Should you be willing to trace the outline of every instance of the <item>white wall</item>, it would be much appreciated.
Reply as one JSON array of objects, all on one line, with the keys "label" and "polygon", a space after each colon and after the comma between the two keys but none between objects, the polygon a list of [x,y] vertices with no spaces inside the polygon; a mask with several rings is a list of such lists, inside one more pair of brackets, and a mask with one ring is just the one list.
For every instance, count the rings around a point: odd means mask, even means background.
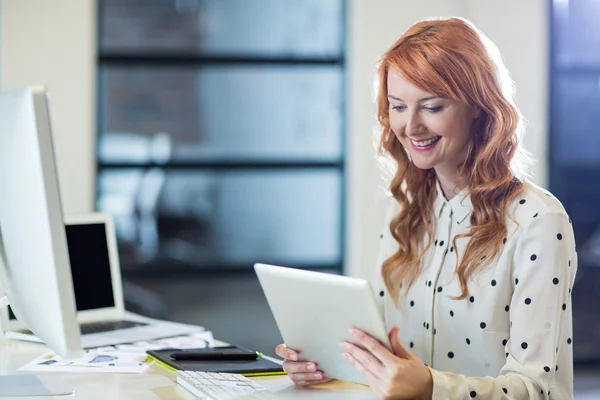
[{"label": "white wall", "polygon": [[41,84],[46,86],[50,94],[50,109],[64,214],[84,213],[94,210],[95,166],[95,111],[96,97],[95,90],[96,68],[96,0],[3,0],[0,4],[0,89],[5,90],[24,85]]},{"label": "white wall", "polygon": [[346,162],[347,170],[347,233],[345,274],[369,278],[375,266],[379,233],[383,225],[383,184],[376,164],[372,131],[376,127],[375,110],[371,87],[374,65],[386,49],[407,29],[416,21],[430,16],[460,16],[469,19],[491,39],[499,48],[515,82],[517,90],[517,104],[529,122],[524,144],[539,161],[534,181],[543,186],[547,184],[547,94],[548,32],[547,23],[549,16],[547,0],[451,0],[414,1],[410,0],[349,0],[349,11],[347,59],[348,75],[348,145]]}]

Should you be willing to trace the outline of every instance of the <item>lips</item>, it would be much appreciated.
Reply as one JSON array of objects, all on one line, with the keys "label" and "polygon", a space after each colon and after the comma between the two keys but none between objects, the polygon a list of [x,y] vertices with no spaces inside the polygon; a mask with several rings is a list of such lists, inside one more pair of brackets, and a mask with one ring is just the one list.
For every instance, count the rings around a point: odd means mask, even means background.
[{"label": "lips", "polygon": [[416,147],[420,147],[424,148],[429,147],[436,143],[441,139],[441,136],[435,136],[437,137],[433,137],[426,139],[417,141],[412,139],[409,139],[415,148]]}]

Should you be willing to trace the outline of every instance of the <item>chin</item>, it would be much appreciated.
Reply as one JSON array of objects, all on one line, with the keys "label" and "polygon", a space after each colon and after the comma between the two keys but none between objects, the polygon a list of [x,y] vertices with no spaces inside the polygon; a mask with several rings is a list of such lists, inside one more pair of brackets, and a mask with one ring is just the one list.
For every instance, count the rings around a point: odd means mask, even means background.
[{"label": "chin", "polygon": [[438,164],[429,160],[422,160],[418,158],[413,158],[412,161],[415,166],[420,169],[424,170],[428,170],[433,168]]}]

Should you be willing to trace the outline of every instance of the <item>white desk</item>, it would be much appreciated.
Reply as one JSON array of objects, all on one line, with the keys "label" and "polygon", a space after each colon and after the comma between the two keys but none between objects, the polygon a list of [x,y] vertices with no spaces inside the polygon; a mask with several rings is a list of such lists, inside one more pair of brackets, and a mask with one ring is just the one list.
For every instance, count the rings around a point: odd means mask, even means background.
[{"label": "white desk", "polygon": [[[73,396],[49,397],[29,397],[1,398],[15,400],[39,400],[43,399],[62,400],[70,399],[101,400],[150,400],[154,399],[175,400],[190,400],[196,398],[176,383],[174,373],[157,365],[152,365],[148,371],[142,374],[74,373],[34,373],[44,383],[60,380],[77,391]],[[254,379],[277,394],[277,398],[286,399],[298,399],[359,400],[376,398],[369,389],[363,386],[347,382],[335,381],[309,388],[296,388],[286,375],[278,377],[263,377]],[[0,375],[18,374],[17,369],[38,356],[49,350],[45,345],[4,339],[0,339]]]}]

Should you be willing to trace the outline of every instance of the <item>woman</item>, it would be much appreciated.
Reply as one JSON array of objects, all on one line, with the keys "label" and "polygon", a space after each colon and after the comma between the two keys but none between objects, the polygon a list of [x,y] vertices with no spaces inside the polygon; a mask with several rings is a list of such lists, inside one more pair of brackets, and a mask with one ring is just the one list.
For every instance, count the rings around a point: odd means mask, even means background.
[{"label": "woman", "polygon": [[[573,231],[567,214],[556,197],[526,181],[526,154],[520,149],[521,117],[512,100],[512,84],[495,46],[467,21],[457,18],[421,21],[409,29],[383,56],[379,69],[378,118],[382,127],[381,151],[396,163],[390,189],[393,199],[388,215],[389,229],[381,235],[381,260],[374,284],[393,348],[392,353],[363,332],[351,331],[359,346],[345,342],[340,344],[344,358],[362,372],[380,398],[489,399],[571,399],[573,382],[570,295],[577,264]],[[284,368],[299,386],[328,381],[313,362],[298,362],[298,353],[281,345],[275,351],[285,359]]]}]

